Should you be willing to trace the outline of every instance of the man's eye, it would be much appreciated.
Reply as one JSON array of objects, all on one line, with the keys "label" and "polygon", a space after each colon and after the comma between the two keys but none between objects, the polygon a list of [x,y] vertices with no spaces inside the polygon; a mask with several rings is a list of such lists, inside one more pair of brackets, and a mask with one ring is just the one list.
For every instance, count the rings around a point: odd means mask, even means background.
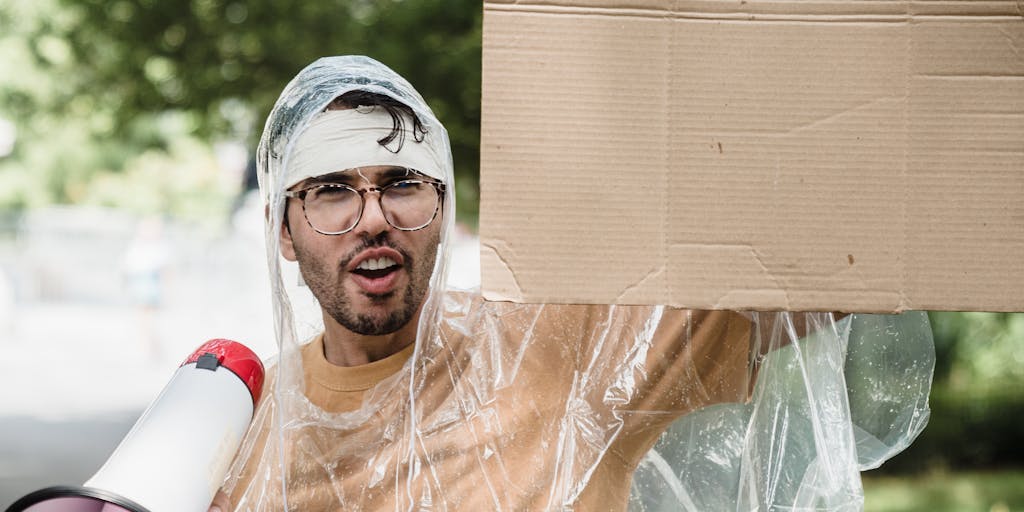
[{"label": "man's eye", "polygon": [[418,181],[403,180],[388,185],[388,190],[395,195],[405,195],[417,193],[423,189],[427,185],[422,182]]},{"label": "man's eye", "polygon": [[351,200],[357,195],[349,189],[341,187],[322,187],[311,191],[311,199],[318,202],[322,201],[333,202]]}]

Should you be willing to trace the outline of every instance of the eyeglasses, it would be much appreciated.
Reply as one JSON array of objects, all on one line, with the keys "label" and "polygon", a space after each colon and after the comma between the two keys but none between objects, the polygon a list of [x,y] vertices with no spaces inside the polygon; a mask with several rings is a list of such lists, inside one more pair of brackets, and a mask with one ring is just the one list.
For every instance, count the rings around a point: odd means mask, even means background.
[{"label": "eyeglasses", "polygon": [[445,189],[444,183],[417,179],[404,179],[379,187],[372,187],[360,190],[341,183],[329,183],[317,184],[301,190],[284,192],[285,197],[301,199],[306,222],[316,231],[325,235],[340,235],[353,230],[360,220],[365,206],[365,194],[375,192],[379,194],[379,204],[386,221],[394,228],[405,231],[415,231],[428,226],[437,215]]}]

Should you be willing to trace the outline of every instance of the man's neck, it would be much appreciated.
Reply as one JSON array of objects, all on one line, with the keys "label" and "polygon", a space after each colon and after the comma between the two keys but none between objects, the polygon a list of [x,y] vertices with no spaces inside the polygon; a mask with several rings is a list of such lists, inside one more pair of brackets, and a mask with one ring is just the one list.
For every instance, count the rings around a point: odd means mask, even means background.
[{"label": "man's neck", "polygon": [[362,335],[349,330],[336,322],[333,318],[325,314],[324,319],[325,328],[324,337],[324,355],[327,361],[333,365],[350,367],[362,365],[383,359],[397,353],[415,341],[419,315],[418,310],[412,320],[396,332],[383,335]]}]

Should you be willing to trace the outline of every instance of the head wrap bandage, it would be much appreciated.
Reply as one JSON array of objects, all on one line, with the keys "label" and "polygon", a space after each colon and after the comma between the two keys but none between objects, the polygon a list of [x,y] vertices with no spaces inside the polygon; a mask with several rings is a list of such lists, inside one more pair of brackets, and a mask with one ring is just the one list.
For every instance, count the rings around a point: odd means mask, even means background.
[{"label": "head wrap bandage", "polygon": [[390,166],[411,168],[437,180],[444,181],[442,162],[433,152],[430,144],[417,141],[414,135],[412,119],[403,116],[403,124],[397,137],[385,146],[378,141],[388,136],[395,128],[394,119],[384,108],[361,109],[329,110],[315,116],[296,141],[287,166],[285,188],[289,188],[306,179],[355,168],[371,166]]}]

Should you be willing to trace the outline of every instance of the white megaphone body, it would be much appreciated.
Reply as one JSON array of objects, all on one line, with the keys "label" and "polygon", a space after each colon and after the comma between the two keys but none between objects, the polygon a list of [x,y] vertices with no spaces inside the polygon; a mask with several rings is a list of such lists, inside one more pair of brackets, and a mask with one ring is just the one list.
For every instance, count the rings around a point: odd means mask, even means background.
[{"label": "white megaphone body", "polygon": [[82,486],[63,486],[51,487],[28,494],[9,507],[8,512],[206,512],[251,421],[262,390],[264,368],[257,355],[240,343],[223,339],[214,339],[203,344],[181,365],[160,394],[145,411],[100,470]]}]

